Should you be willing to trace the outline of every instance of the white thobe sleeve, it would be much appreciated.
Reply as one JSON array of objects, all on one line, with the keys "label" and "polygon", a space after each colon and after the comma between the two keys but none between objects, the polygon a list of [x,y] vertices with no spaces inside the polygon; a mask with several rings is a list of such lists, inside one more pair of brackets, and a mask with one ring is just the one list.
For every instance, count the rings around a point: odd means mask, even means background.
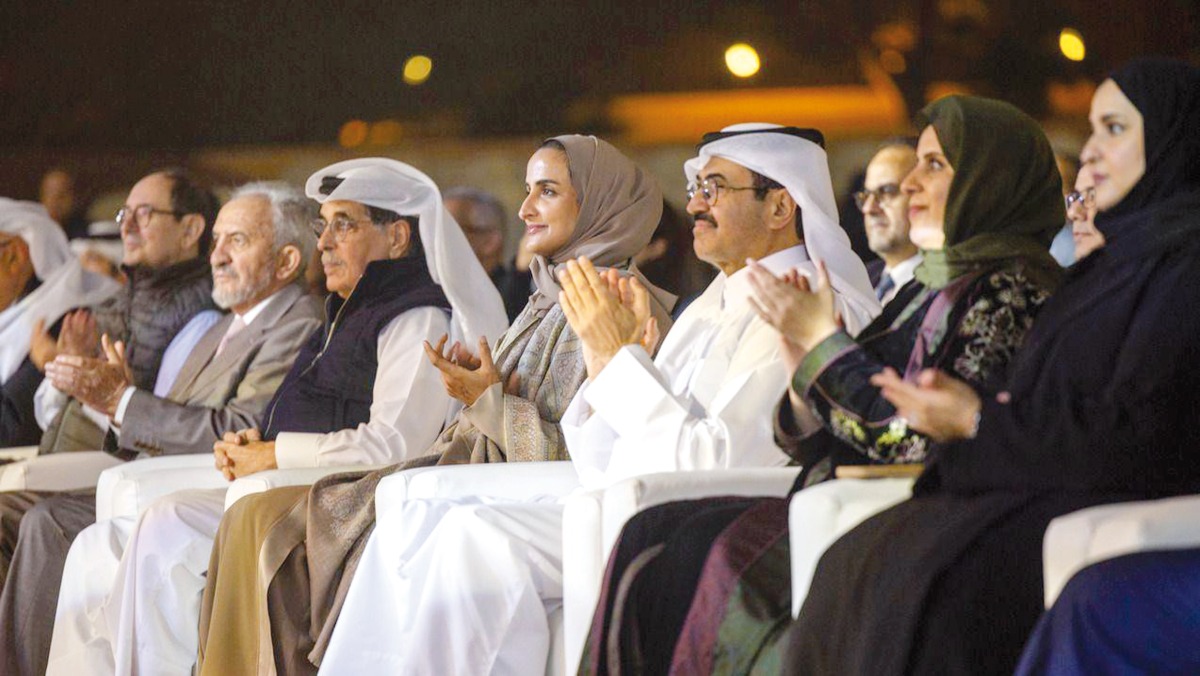
[{"label": "white thobe sleeve", "polygon": [[716,393],[707,406],[688,395],[673,393],[669,382],[641,347],[624,347],[573,402],[569,412],[581,417],[585,403],[593,412],[584,420],[580,417],[570,419],[575,444],[570,449],[582,482],[589,486],[591,477],[609,482],[653,472],[784,465],[789,458],[774,444],[771,413],[787,384],[774,333],[760,330],[744,337]]},{"label": "white thobe sleeve", "polygon": [[436,308],[419,308],[405,312],[391,321],[379,335],[377,353],[378,362],[369,421],[353,428],[325,434],[279,433],[275,448],[277,465],[281,468],[360,464],[392,464],[419,457],[432,445],[442,428],[451,401],[442,383],[439,371],[430,363],[423,350],[423,341],[433,344],[449,330],[449,320],[445,312]]}]

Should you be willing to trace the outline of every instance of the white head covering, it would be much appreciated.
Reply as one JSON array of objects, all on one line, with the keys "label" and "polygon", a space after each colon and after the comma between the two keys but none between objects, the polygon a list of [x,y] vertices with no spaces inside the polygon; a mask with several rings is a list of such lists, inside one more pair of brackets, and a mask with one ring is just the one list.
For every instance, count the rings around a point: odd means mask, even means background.
[{"label": "white head covering", "polygon": [[[486,336],[493,342],[508,329],[507,316],[499,293],[482,267],[457,223],[445,208],[438,186],[426,175],[408,164],[386,158],[365,158],[336,163],[317,171],[306,181],[306,195],[320,203],[332,200],[346,200],[392,211],[402,216],[416,216],[419,220],[419,231],[428,269],[433,281],[440,285],[453,310],[451,340],[458,340],[473,350],[479,336]],[[330,177],[336,177],[344,180],[327,195],[321,193],[322,180]]]},{"label": "white head covering", "polygon": [[745,123],[725,127],[721,133],[730,135],[701,145],[698,156],[687,161],[684,168],[687,180],[694,180],[711,157],[719,156],[782,184],[801,209],[805,246],[810,258],[825,262],[833,288],[850,307],[868,318],[879,314],[879,305],[862,261],[852,250],[848,237],[840,225],[825,151],[819,144],[792,134],[772,132],[784,128],[779,125],[763,123]]},{"label": "white head covering", "polygon": [[43,282],[38,288],[0,313],[0,382],[7,381],[28,354],[32,329],[38,319],[44,319],[48,328],[72,308],[94,305],[115,294],[121,286],[110,279],[85,271],[70,251],[66,238],[59,225],[50,218],[41,204],[0,198],[0,232],[15,234],[26,241],[36,276]]},{"label": "white head covering", "polygon": [[45,280],[59,267],[72,257],[65,235],[58,223],[52,220],[42,205],[34,202],[14,200],[0,197],[0,231],[20,236],[28,246],[35,274],[39,280]]}]

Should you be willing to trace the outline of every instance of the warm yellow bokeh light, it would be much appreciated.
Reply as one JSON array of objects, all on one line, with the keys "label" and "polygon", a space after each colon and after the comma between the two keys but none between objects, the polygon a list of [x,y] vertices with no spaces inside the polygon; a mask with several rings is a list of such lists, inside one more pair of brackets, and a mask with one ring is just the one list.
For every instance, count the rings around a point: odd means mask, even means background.
[{"label": "warm yellow bokeh light", "polygon": [[725,63],[732,74],[738,77],[745,78],[752,76],[760,70],[760,61],[757,51],[747,43],[738,43],[729,47],[725,53]]},{"label": "warm yellow bokeh light", "polygon": [[1060,32],[1059,41],[1059,46],[1062,53],[1069,60],[1078,62],[1083,60],[1086,54],[1085,43],[1080,33],[1076,30],[1072,28],[1065,28]]},{"label": "warm yellow bokeh light", "polygon": [[362,120],[350,120],[341,127],[338,137],[339,145],[344,148],[353,148],[361,145],[366,141],[368,134],[368,124]]},{"label": "warm yellow bokeh light", "polygon": [[406,84],[413,85],[419,85],[425,82],[429,78],[433,66],[432,61],[429,57],[422,55],[415,55],[406,60],[403,70],[403,79]]}]

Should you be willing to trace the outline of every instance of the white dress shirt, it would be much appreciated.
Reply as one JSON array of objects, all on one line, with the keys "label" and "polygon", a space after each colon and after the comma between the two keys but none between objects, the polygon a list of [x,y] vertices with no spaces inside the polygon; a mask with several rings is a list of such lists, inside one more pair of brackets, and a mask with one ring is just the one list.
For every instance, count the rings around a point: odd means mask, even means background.
[{"label": "white dress shirt", "polygon": [[881,305],[885,305],[895,297],[900,289],[913,279],[916,267],[922,262],[923,257],[920,252],[892,267],[885,267],[881,275],[889,275],[893,281],[893,285],[880,300]]}]

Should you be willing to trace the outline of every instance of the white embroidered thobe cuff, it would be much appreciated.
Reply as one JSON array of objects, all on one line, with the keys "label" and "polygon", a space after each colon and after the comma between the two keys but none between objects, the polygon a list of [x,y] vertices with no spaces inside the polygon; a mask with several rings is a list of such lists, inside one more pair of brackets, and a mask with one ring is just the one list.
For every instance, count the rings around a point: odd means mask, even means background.
[{"label": "white embroidered thobe cuff", "polygon": [[477,399],[473,404],[462,409],[461,414],[487,437],[497,443],[506,452],[508,447],[504,419],[505,394],[501,383],[497,382],[488,387]]},{"label": "white embroidered thobe cuff", "polygon": [[299,433],[281,432],[275,440],[275,454],[277,467],[281,469],[318,467],[319,463],[318,458],[319,443],[323,435],[312,433]]}]

